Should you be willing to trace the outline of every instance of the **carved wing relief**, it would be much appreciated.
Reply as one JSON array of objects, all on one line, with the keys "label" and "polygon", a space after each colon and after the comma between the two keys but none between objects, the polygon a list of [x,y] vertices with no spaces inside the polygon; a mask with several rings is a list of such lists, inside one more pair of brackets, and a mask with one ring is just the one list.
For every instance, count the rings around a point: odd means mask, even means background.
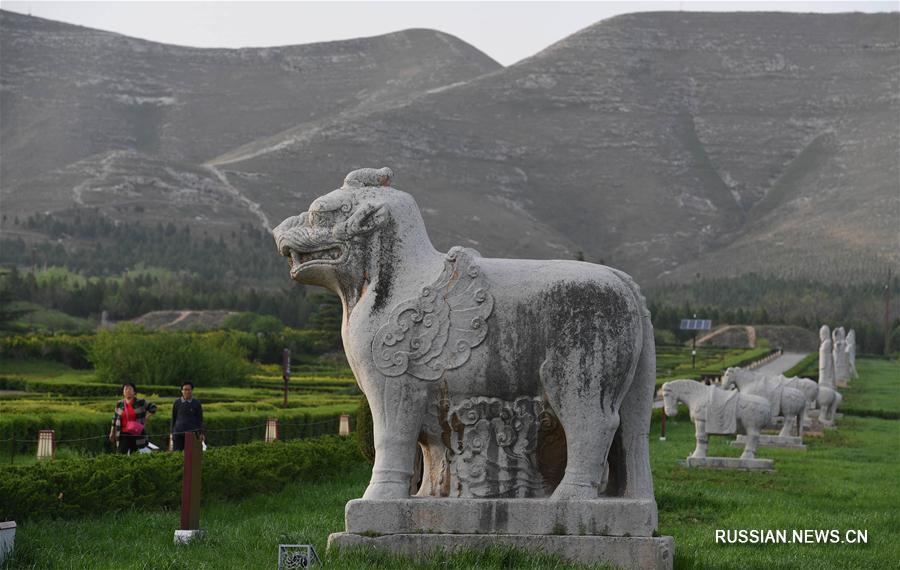
[{"label": "carved wing relief", "polygon": [[444,269],[435,283],[423,289],[419,297],[402,302],[392,310],[387,322],[378,331],[373,339],[372,352],[376,366],[384,374],[392,377],[408,374],[419,379],[431,381],[439,379],[444,371],[459,367],[467,361],[473,348],[483,342],[488,332],[487,319],[493,308],[493,298],[475,260],[480,255],[472,249],[454,247],[445,257]]}]

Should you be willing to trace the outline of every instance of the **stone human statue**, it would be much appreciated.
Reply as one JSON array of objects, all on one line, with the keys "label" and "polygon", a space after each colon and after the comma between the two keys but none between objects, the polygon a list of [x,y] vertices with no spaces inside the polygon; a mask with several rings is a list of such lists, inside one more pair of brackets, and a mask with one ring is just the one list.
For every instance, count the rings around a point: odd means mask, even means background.
[{"label": "stone human statue", "polygon": [[846,337],[847,349],[846,347],[849,368],[850,378],[858,378],[858,373],[856,369],[855,362],[856,348],[855,333],[855,329],[850,329]]},{"label": "stone human statue", "polygon": [[833,342],[834,376],[836,385],[841,386],[845,386],[850,377],[850,370],[847,352],[847,344],[843,327],[838,327],[832,332]]},{"label": "stone human statue", "polygon": [[836,388],[834,368],[833,345],[832,337],[830,329],[827,325],[822,325],[820,329],[819,369],[819,385],[832,389]]},{"label": "stone human statue", "polygon": [[[372,476],[363,499],[402,499],[409,498],[416,446],[421,445],[424,457],[421,496],[480,497],[539,497],[550,494],[550,499],[596,499],[601,495],[654,500],[647,441],[655,379],[655,346],[649,312],[637,286],[627,274],[601,265],[565,260],[522,260],[485,258],[473,249],[455,247],[443,254],[432,246],[414,196],[391,187],[392,171],[386,168],[351,171],[339,188],[314,200],[307,211],[283,221],[273,232],[279,253],[289,258],[293,280],[331,289],[343,302],[342,338],[348,361],[372,411],[376,456]],[[564,428],[564,463],[541,452],[554,422]],[[561,480],[546,476],[555,469],[559,469]]]}]

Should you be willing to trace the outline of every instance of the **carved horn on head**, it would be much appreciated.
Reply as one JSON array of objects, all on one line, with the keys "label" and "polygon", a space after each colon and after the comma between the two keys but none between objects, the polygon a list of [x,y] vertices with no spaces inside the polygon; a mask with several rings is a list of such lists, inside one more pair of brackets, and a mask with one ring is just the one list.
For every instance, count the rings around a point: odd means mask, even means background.
[{"label": "carved horn on head", "polygon": [[389,186],[393,177],[393,173],[391,169],[386,167],[379,168],[381,169],[366,168],[355,170],[349,173],[344,180],[344,187],[349,188],[359,188]]}]

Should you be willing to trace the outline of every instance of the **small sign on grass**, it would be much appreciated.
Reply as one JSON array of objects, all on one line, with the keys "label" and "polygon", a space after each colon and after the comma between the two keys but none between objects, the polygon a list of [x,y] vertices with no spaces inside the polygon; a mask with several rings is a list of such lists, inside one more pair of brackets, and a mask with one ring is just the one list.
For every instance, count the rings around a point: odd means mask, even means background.
[{"label": "small sign on grass", "polygon": [[314,546],[310,544],[302,545],[289,545],[279,544],[278,570],[291,570],[311,567],[314,565],[323,565],[315,550]]}]

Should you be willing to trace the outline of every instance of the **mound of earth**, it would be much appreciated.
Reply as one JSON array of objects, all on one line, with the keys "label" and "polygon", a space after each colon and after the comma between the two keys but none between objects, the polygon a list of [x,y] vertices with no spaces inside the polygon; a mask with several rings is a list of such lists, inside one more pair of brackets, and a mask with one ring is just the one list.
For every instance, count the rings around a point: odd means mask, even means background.
[{"label": "mound of earth", "polygon": [[764,326],[756,326],[756,333],[758,337],[768,340],[770,346],[780,348],[788,352],[812,352],[818,350],[819,341],[817,333],[797,326],[781,326],[768,325]]},{"label": "mound of earth", "polygon": [[779,348],[789,352],[809,352],[817,350],[818,344],[818,338],[815,332],[795,326],[787,326],[765,325],[761,326],[741,325],[721,325],[709,333],[697,339],[696,346],[735,348],[755,348],[758,339],[768,340],[770,347]]},{"label": "mound of earth", "polygon": [[753,348],[756,344],[756,332],[752,326],[738,325],[721,325],[702,337],[698,337],[696,342],[697,346],[736,348]]},{"label": "mound of earth", "polygon": [[218,310],[186,310],[184,311],[153,311],[135,319],[129,322],[140,325],[149,330],[160,331],[203,331],[221,328],[226,318],[236,313],[232,311]]}]

